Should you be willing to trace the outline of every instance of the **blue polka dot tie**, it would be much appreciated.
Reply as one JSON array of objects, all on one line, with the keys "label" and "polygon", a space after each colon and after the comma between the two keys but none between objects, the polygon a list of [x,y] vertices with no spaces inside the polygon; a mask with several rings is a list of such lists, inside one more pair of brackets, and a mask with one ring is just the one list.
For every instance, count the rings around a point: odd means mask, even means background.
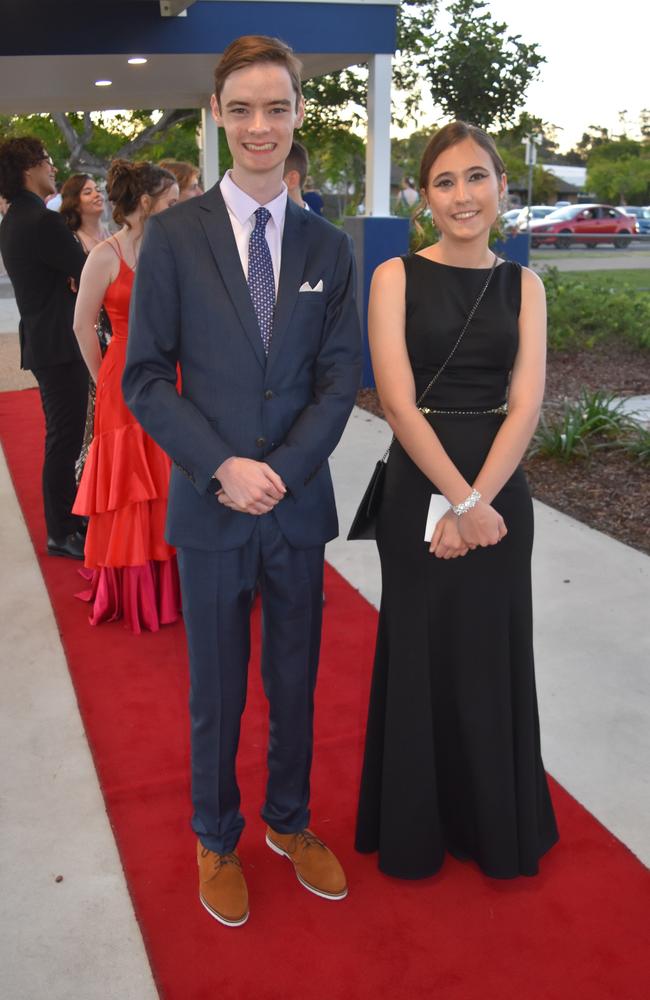
[{"label": "blue polka dot tie", "polygon": [[267,208],[261,207],[255,211],[255,226],[250,236],[248,260],[248,283],[252,301],[257,318],[264,350],[268,354],[272,332],[275,301],[275,282],[271,256],[265,233],[267,223],[271,216]]}]

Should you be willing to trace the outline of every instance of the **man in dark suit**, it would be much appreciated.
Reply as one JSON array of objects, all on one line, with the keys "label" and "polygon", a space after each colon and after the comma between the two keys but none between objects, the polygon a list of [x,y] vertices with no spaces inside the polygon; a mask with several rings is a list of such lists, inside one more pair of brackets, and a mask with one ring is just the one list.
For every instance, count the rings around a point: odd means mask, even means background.
[{"label": "man in dark suit", "polygon": [[74,294],[85,260],[83,249],[58,213],[47,209],[44,199],[55,191],[56,169],[39,139],[28,137],[6,139],[0,146],[0,194],[11,203],[0,225],[0,253],[13,286],[20,317],[19,331],[22,369],[31,369],[38,382],[46,425],[45,456],[42,479],[43,499],[48,538],[47,549],[50,554],[79,559],[83,558],[82,520],[71,513],[76,492],[75,465],[82,446],[88,395],[88,374],[73,332]]},{"label": "man in dark suit", "polygon": [[[190,657],[193,827],[198,836],[200,900],[213,917],[232,927],[248,918],[248,894],[236,847],[244,825],[235,771],[241,714],[245,705],[251,604],[257,585],[261,591],[264,623],[262,673],[270,708],[267,793],[262,815],[267,824],[266,841],[271,850],[290,859],[303,886],[325,899],[342,899],[347,893],[346,877],[334,854],[308,829],[313,707],[321,628],[324,543],[337,535],[338,527],[328,460],[347,422],[359,383],[361,338],[353,293],[353,263],[347,235],[290,201],[282,181],[284,162],[303,115],[299,63],[285,44],[262,36],[247,36],[230,44],[215,71],[214,119],[226,132],[234,168],[207,194],[149,220],[138,265],[123,386],[126,401],[147,431],[173,458],[167,537],[178,549]],[[183,388],[176,394],[177,363]]]}]

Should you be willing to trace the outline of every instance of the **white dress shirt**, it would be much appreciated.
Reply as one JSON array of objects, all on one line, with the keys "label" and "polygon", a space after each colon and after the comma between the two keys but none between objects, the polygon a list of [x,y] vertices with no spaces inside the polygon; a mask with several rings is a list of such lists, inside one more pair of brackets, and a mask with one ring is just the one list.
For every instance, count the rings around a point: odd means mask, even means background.
[{"label": "white dress shirt", "polygon": [[[238,187],[233,181],[228,170],[220,181],[220,189],[228,211],[244,275],[248,279],[248,254],[250,237],[255,224],[254,212],[261,206],[258,202]],[[287,201],[287,188],[283,182],[281,194],[264,206],[271,215],[266,227],[266,237],[273,266],[276,294],[278,290],[281,260],[281,248]]]}]

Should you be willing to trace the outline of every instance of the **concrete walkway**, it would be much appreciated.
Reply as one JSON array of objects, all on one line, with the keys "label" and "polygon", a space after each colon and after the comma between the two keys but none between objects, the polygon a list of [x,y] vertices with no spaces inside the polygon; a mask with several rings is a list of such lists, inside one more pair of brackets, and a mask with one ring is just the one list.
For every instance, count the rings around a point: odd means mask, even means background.
[{"label": "concrete walkway", "polygon": [[0,645],[0,683],[3,691],[0,728],[0,995],[6,1000],[151,1000],[157,995],[105,809],[48,595],[13,489],[4,457],[0,452],[0,540],[3,559],[0,568],[0,615],[3,641]]},{"label": "concrete walkway", "polygon": [[[3,459],[0,463],[0,533],[4,553],[0,569],[0,608],[4,641],[0,646],[0,673],[3,695],[0,723],[0,936],[1,998],[19,1000],[150,1000],[156,993],[100,792],[47,595]],[[536,645],[543,751],[547,769],[588,809],[646,863],[650,865],[650,691],[647,610],[650,605],[650,558],[537,503],[534,579]],[[343,536],[375,461],[389,436],[386,423],[356,408],[332,462]],[[328,546],[327,559],[376,606],[381,591],[374,543],[337,541]],[[215,948],[224,934],[215,926]]]}]

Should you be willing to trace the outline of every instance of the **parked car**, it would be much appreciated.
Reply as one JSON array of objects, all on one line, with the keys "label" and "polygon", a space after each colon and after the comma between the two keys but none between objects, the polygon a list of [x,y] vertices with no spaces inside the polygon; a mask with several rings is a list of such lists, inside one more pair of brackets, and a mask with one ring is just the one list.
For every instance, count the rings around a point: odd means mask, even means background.
[{"label": "parked car", "polygon": [[554,206],[540,205],[532,205],[530,208],[526,207],[521,208],[516,220],[516,229],[520,232],[528,232],[528,220],[533,221],[543,219],[554,211]]},{"label": "parked car", "polygon": [[650,234],[650,206],[641,207],[639,206],[627,206],[620,206],[620,210],[627,215],[635,218],[637,223],[638,231],[641,234]]},{"label": "parked car", "polygon": [[519,208],[513,208],[501,214],[500,220],[502,229],[505,235],[509,235],[516,231],[516,220],[519,216],[520,210]]},{"label": "parked car", "polygon": [[599,243],[612,243],[617,247],[627,246],[631,241],[631,235],[638,231],[636,219],[613,206],[594,204],[578,204],[556,210],[542,219],[531,224],[531,242],[533,247],[553,245],[559,248],[565,248],[576,243],[583,243],[588,247],[594,247]]}]

